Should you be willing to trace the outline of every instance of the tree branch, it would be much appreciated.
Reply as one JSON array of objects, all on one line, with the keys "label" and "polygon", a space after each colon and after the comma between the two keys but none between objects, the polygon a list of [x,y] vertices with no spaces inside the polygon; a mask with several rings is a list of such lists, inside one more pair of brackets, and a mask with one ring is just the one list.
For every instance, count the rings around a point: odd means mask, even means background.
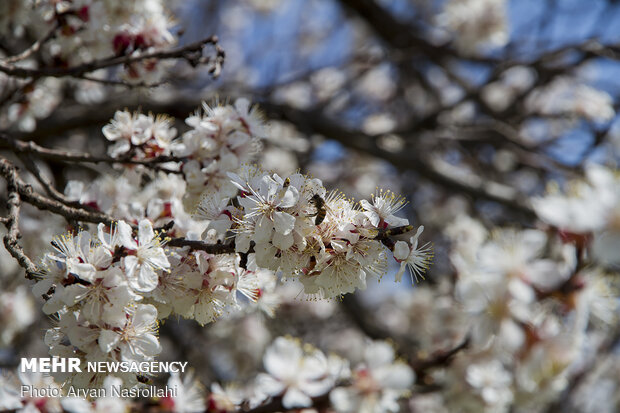
[{"label": "tree branch", "polygon": [[213,44],[216,48],[216,55],[214,59],[214,66],[210,71],[213,76],[218,77],[225,55],[224,51],[217,44],[218,40],[217,36],[212,36],[176,49],[159,51],[137,55],[121,56],[114,56],[75,66],[66,68],[60,67],[44,67],[35,69],[17,66],[5,61],[0,61],[0,71],[10,76],[22,78],[31,78],[35,79],[43,77],[75,77],[79,78],[88,73],[101,69],[121,65],[126,65],[138,62],[143,60],[154,59],[166,60],[173,59],[183,59],[189,62],[192,66],[207,63],[212,59],[202,56],[203,49],[208,44]]},{"label": "tree branch", "polygon": [[[526,197],[507,185],[487,180],[473,173],[465,173],[427,153],[421,153],[419,147],[410,148],[408,152],[390,152],[377,145],[377,137],[339,125],[324,115],[320,109],[308,110],[294,108],[287,105],[263,101],[260,106],[272,118],[284,119],[293,123],[302,131],[320,134],[330,139],[337,141],[350,148],[387,161],[403,171],[411,169],[430,181],[447,189],[457,191],[471,196],[476,199],[484,199],[497,202],[523,214],[530,220],[536,216]],[[99,109],[89,108],[72,108],[69,114],[63,111],[56,116],[63,121],[59,123],[50,119],[50,130],[57,133],[74,128],[105,121],[111,117],[116,107],[138,107],[157,113],[167,113],[177,116],[185,116],[201,103],[197,101],[178,98],[167,102],[135,102],[131,101],[119,102],[112,106]],[[30,137],[35,138],[37,134]]]},{"label": "tree branch", "polygon": [[390,152],[378,146],[376,137],[368,135],[360,131],[352,130],[342,127],[324,116],[318,110],[312,111],[297,110],[286,106],[271,104],[263,104],[267,109],[280,112],[284,118],[300,126],[331,139],[338,141],[351,148],[385,160],[402,170],[413,170],[425,178],[448,189],[452,189],[470,195],[475,198],[494,201],[520,212],[529,218],[534,218],[535,214],[526,197],[518,193],[512,188],[500,183],[487,180],[472,173],[465,173],[431,154],[418,152],[412,147],[408,153],[396,152]]},{"label": "tree branch", "polygon": [[166,246],[179,247],[188,247],[193,250],[198,250],[206,252],[210,254],[218,254],[235,253],[235,243],[225,244],[212,244],[206,243],[202,241],[196,240],[190,240],[183,238],[173,238],[166,242]]},{"label": "tree branch", "polygon": [[12,138],[6,134],[0,132],[0,141],[4,142],[7,147],[18,153],[35,154],[40,157],[52,160],[64,162],[102,163],[144,165],[167,173],[181,173],[178,171],[172,170],[159,166],[160,163],[173,162],[181,162],[183,158],[171,156],[159,156],[147,159],[132,159],[114,158],[106,156],[94,156],[87,153],[74,153],[61,150],[42,147],[31,141],[23,141]]},{"label": "tree branch", "polygon": [[0,157],[0,175],[4,177],[23,201],[28,203],[42,210],[46,210],[63,216],[71,220],[95,223],[104,223],[111,226],[116,220],[112,217],[102,212],[96,211],[88,211],[84,209],[77,208],[66,205],[56,200],[44,196],[34,191],[32,187],[19,178],[16,167],[5,158]]},{"label": "tree branch", "polygon": [[[248,410],[239,409],[236,413],[272,413],[279,412],[298,411],[301,409],[297,408],[288,409],[283,406],[282,401],[283,397],[275,397],[270,402],[256,407],[252,409]],[[326,394],[312,398],[312,407],[316,409],[320,409],[329,406],[329,392]]]},{"label": "tree branch", "polygon": [[50,180],[45,176],[30,154],[23,154],[18,158],[23,162],[25,167],[33,174],[50,197],[68,206],[85,209],[86,207],[76,202],[68,200],[64,194],[58,191]]},{"label": "tree branch", "polygon": [[8,216],[1,221],[6,227],[8,231],[3,238],[4,244],[7,250],[18,262],[21,267],[25,269],[27,279],[34,279],[35,275],[38,271],[37,267],[29,257],[25,253],[17,241],[21,236],[19,229],[19,220],[21,201],[18,189],[18,183],[16,174],[7,176],[7,187],[9,195],[7,204],[8,208]]},{"label": "tree branch", "polygon": [[45,36],[38,40],[25,50],[18,54],[4,59],[0,59],[0,67],[3,63],[6,64],[11,64],[25,59],[29,57],[40,50],[41,46],[46,43],[54,37],[57,29],[59,28],[58,22],[55,22],[52,28],[48,32]]}]

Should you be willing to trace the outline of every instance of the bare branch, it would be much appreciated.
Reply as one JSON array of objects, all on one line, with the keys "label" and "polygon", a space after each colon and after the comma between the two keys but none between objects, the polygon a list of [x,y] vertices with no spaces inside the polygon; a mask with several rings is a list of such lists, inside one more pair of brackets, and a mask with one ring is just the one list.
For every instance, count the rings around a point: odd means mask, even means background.
[{"label": "bare branch", "polygon": [[[200,250],[212,254],[216,254],[235,253],[235,246],[234,242],[227,244],[217,243],[219,244],[211,244],[196,240],[190,240],[183,238],[173,238],[167,241],[167,246],[180,247],[189,247],[193,250]],[[405,226],[396,227],[380,231],[374,239],[379,240],[383,240],[389,237],[412,231],[414,227],[410,225]],[[249,252],[253,252],[251,247]]]},{"label": "bare branch", "polygon": [[165,80],[160,82],[150,83],[142,82],[144,81],[134,83],[123,80],[105,79],[101,79],[86,75],[84,75],[77,77],[80,79],[93,82],[111,86],[122,86],[130,88],[138,88],[142,87],[147,88],[154,88],[162,85],[166,83]]},{"label": "bare branch", "polygon": [[449,349],[439,351],[428,357],[420,357],[414,360],[409,363],[416,373],[418,377],[423,379],[429,369],[437,367],[446,366],[456,354],[457,354],[468,347],[470,343],[469,337],[465,337],[459,344]]}]

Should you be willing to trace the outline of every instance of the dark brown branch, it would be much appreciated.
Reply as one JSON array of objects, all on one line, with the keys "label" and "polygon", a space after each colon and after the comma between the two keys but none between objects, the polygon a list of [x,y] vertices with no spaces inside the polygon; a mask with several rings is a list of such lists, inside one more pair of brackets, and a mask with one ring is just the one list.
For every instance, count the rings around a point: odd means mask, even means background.
[{"label": "dark brown branch", "polygon": [[234,243],[230,244],[212,244],[206,243],[202,241],[196,240],[190,240],[183,238],[173,238],[168,240],[166,244],[167,246],[178,247],[188,247],[193,250],[197,250],[204,251],[211,254],[218,254],[235,253],[235,247]]},{"label": "dark brown branch", "polygon": [[529,218],[535,218],[533,210],[526,197],[518,193],[512,188],[497,182],[493,182],[471,173],[466,174],[429,153],[420,153],[418,149],[412,147],[408,153],[389,152],[378,145],[376,138],[359,131],[347,129],[327,118],[318,111],[307,111],[295,109],[286,106],[271,104],[264,104],[263,108],[280,113],[284,118],[306,129],[342,143],[350,148],[355,149],[366,154],[386,160],[401,170],[414,170],[425,178],[448,189],[453,189],[479,199],[485,199],[497,202],[522,213]]},{"label": "dark brown branch", "polygon": [[[188,247],[193,250],[200,250],[212,254],[216,254],[235,253],[235,246],[234,242],[227,244],[211,244],[198,240],[190,240],[183,238],[173,238],[167,241],[167,246],[178,247]],[[414,227],[410,225],[397,227],[380,231],[374,239],[381,240],[385,239],[389,237],[405,233],[412,231]],[[251,248],[250,253],[254,251]]]},{"label": "dark brown branch", "polygon": [[430,356],[431,357],[420,358],[413,360],[409,363],[419,377],[423,377],[429,369],[444,366],[448,364],[454,356],[469,346],[470,342],[469,338],[467,336],[464,340],[452,348],[445,350],[439,351]]},{"label": "dark brown branch", "polygon": [[194,66],[201,64],[207,63],[212,59],[202,56],[204,47],[208,44],[212,44],[216,46],[215,66],[211,71],[213,76],[218,76],[224,57],[224,53],[222,49],[217,46],[218,39],[217,36],[212,36],[205,39],[174,49],[141,54],[136,56],[131,55],[127,56],[114,56],[75,66],[66,68],[60,67],[44,67],[34,69],[16,66],[12,64],[0,61],[0,71],[10,76],[22,78],[63,77],[80,77],[86,74],[100,69],[112,67],[120,65],[127,65],[141,61],[151,59],[169,60],[170,59],[184,59]]},{"label": "dark brown branch", "polygon": [[[298,411],[301,409],[297,408],[288,409],[283,406],[282,401],[282,397],[275,397],[272,401],[249,410],[238,409],[236,413],[272,413],[279,412]],[[324,395],[312,398],[312,408],[318,409],[325,408],[329,406],[329,392]]]},{"label": "dark brown branch", "polygon": [[25,50],[18,54],[4,59],[0,59],[0,65],[5,64],[11,64],[25,59],[29,57],[40,50],[41,46],[46,43],[54,37],[58,28],[58,22],[56,22],[52,28],[48,32],[45,36],[38,40]]},{"label": "dark brown branch", "polygon": [[30,154],[23,154],[19,157],[24,164],[24,165],[33,175],[41,185],[48,195],[57,201],[61,202],[66,205],[73,207],[87,209],[79,203],[67,199],[64,194],[59,192],[54,186],[52,182],[45,176]]},{"label": "dark brown branch", "polygon": [[28,203],[42,210],[46,210],[65,217],[70,220],[97,223],[104,223],[111,226],[116,220],[112,217],[104,213],[96,211],[88,211],[83,209],[71,207],[53,199],[44,196],[34,191],[32,187],[19,178],[16,167],[6,159],[0,157],[0,175],[4,177],[8,182],[13,184],[14,190],[24,202]]},{"label": "dark brown branch", "polygon": [[27,278],[33,279],[38,270],[36,266],[31,259],[27,256],[18,242],[21,235],[19,229],[19,220],[21,201],[18,189],[19,183],[16,174],[11,174],[7,176],[7,187],[9,195],[7,204],[8,208],[8,217],[2,220],[7,229],[7,233],[3,238],[4,244],[7,250],[18,262],[21,267],[25,269]]},{"label": "dark brown branch", "polygon": [[132,159],[114,158],[106,156],[96,156],[86,153],[74,153],[61,150],[42,147],[31,141],[23,141],[14,139],[7,135],[0,132],[0,142],[4,142],[5,146],[17,153],[35,154],[40,157],[56,161],[65,162],[101,163],[124,164],[143,165],[169,173],[179,173],[178,171],[172,170],[159,166],[158,164],[169,162],[180,162],[182,158],[171,156],[159,156],[152,158],[140,160],[141,159]]},{"label": "dark brown branch", "polygon": [[139,87],[148,88],[154,88],[162,85],[166,83],[166,80],[160,82],[148,83],[142,81],[138,82],[131,82],[123,80],[105,79],[101,79],[86,75],[78,76],[79,79],[92,82],[99,83],[104,85],[113,86],[122,86],[130,88],[141,88]]}]

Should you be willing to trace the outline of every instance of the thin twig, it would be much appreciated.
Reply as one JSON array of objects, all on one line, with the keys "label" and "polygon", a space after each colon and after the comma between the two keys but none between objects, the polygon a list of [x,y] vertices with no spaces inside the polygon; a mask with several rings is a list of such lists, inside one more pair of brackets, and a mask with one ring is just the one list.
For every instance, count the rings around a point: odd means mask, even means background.
[{"label": "thin twig", "polygon": [[76,78],[106,85],[111,86],[122,86],[132,88],[137,88],[141,87],[148,88],[152,88],[160,86],[168,82],[166,80],[158,82],[150,83],[142,82],[144,81],[134,83],[127,81],[123,80],[107,79],[100,79],[96,78],[87,75],[83,75]]},{"label": "thin twig", "polygon": [[469,337],[465,337],[459,344],[449,349],[436,352],[431,357],[420,358],[410,361],[410,365],[416,373],[418,377],[422,377],[426,375],[428,370],[437,367],[446,366],[456,354],[457,354],[468,347],[470,343]]},{"label": "thin twig", "polygon": [[[234,242],[227,244],[211,244],[198,240],[190,240],[183,238],[173,238],[167,241],[167,246],[180,247],[189,247],[193,250],[200,250],[212,254],[236,253]],[[414,227],[410,225],[397,227],[380,231],[374,239],[378,240],[382,240],[388,237],[401,234],[412,231]],[[253,250],[248,251],[253,253]]]},{"label": "thin twig", "polygon": [[25,59],[29,57],[40,50],[41,46],[46,43],[53,38],[58,28],[58,23],[56,22],[52,28],[48,32],[45,36],[38,40],[25,50],[18,54],[4,59],[0,59],[0,64],[2,63],[11,64]]},{"label": "thin twig", "polygon": [[50,197],[69,206],[87,209],[85,206],[70,200],[56,189],[53,184],[43,173],[30,154],[22,154],[19,158],[23,162],[26,169],[33,174]]},{"label": "thin twig", "polygon": [[88,211],[83,209],[71,207],[60,202],[42,195],[34,191],[32,187],[19,178],[16,167],[6,159],[0,157],[0,174],[13,186],[14,190],[22,200],[42,210],[46,210],[63,216],[71,220],[95,223],[104,223],[111,226],[116,220],[109,215],[98,211]]}]

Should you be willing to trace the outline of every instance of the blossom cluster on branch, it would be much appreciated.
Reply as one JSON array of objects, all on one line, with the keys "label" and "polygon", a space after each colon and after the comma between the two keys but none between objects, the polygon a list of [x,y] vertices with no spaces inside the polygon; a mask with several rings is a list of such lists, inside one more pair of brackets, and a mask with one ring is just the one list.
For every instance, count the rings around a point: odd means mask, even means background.
[{"label": "blossom cluster on branch", "polygon": [[[490,234],[476,221],[464,217],[451,227],[456,246],[451,258],[459,274],[455,294],[470,318],[469,332],[472,350],[461,353],[454,362],[447,379],[454,387],[447,397],[447,405],[470,406],[467,411],[507,411],[510,406],[518,406],[517,411],[539,411],[549,405],[569,384],[571,369],[586,361],[589,353],[601,343],[586,342],[586,337],[592,338],[616,321],[617,301],[614,291],[617,283],[600,269],[584,264],[588,259],[579,247],[556,232],[533,229],[498,229]],[[459,388],[466,382],[467,391]]]},{"label": "blossom cluster on branch", "polygon": [[[14,40],[17,45],[11,44],[0,53],[0,84],[4,90],[0,96],[11,104],[7,113],[0,117],[0,127],[31,131],[36,127],[36,119],[47,117],[60,101],[65,87],[71,88],[76,100],[84,102],[102,101],[108,92],[102,85],[141,86],[155,86],[164,82],[168,70],[179,60],[185,60],[193,66],[210,64],[210,74],[215,77],[219,74],[224,57],[224,51],[217,46],[217,38],[213,36],[172,50],[178,39],[172,15],[163,0],[146,0],[123,2],[112,0],[8,0],[0,3],[0,36]],[[24,48],[22,39],[37,39],[20,53],[12,54],[14,49]],[[214,45],[214,56],[203,56],[203,48],[208,44]],[[118,66],[122,66],[117,72],[106,70]]]},{"label": "blossom cluster on branch", "polygon": [[[172,122],[149,114],[117,112],[113,121],[102,129],[111,142],[110,157],[118,161],[119,178],[101,177],[88,185],[70,180],[64,196],[101,213],[122,218],[113,224],[86,227],[53,239],[53,251],[44,256],[33,292],[45,298],[44,312],[54,316],[57,324],[46,333],[45,341],[54,356],[77,357],[84,361],[153,361],[162,350],[157,333],[159,323],[174,315],[195,320],[203,326],[227,314],[256,311],[273,316],[281,298],[277,291],[278,279],[294,281],[307,297],[333,298],[365,288],[368,277],[383,277],[392,258],[398,267],[397,282],[408,267],[412,277],[421,276],[431,261],[431,247],[420,242],[423,229],[396,215],[406,202],[390,191],[378,191],[369,199],[356,203],[335,190],[328,193],[320,180],[298,173],[282,177],[249,163],[263,130],[256,111],[243,99],[234,104],[209,108],[186,119],[191,129],[177,138]],[[591,166],[586,181],[572,182],[566,195],[556,189],[534,200],[534,210],[550,226],[531,229],[497,228],[491,233],[478,221],[462,215],[447,230],[453,245],[450,258],[458,276],[451,305],[439,292],[423,289],[395,306],[425,330],[419,341],[436,340],[446,343],[465,340],[454,353],[437,354],[437,361],[397,361],[393,348],[385,343],[367,344],[365,360],[351,371],[346,361],[287,338],[276,339],[263,357],[266,371],[247,384],[211,385],[211,392],[190,391],[192,401],[213,411],[232,411],[269,405],[291,408],[315,407],[327,402],[335,411],[399,411],[399,400],[411,387],[416,373],[441,388],[441,404],[464,411],[541,411],[569,386],[575,367],[588,361],[588,353],[606,343],[585,341],[616,321],[616,283],[605,272],[616,265],[614,249],[618,178],[605,167]],[[135,373],[113,374],[74,373],[54,375],[59,386],[106,387],[112,381],[126,388],[143,386]],[[418,313],[428,307],[424,300],[432,300],[434,323]],[[191,179],[208,187],[187,197]],[[193,162],[200,165],[189,178],[186,168]],[[411,404],[422,403],[422,395],[412,396]],[[199,389],[191,377],[185,386]],[[224,156],[235,157],[233,162],[219,162]],[[208,186],[213,176],[220,183]]]},{"label": "blossom cluster on branch", "polygon": [[[32,32],[42,38],[50,30],[52,39],[43,46],[43,53],[46,61],[57,66],[73,66],[112,56],[127,55],[166,48],[174,44],[176,40],[172,32],[173,21],[165,8],[165,2],[158,0],[144,0],[128,2],[84,0],[76,1],[70,0],[18,1],[8,0],[1,5],[0,26],[3,35],[23,35]],[[152,60],[128,65],[125,70],[127,76],[136,78],[157,72],[158,61]]]},{"label": "blossom cluster on branch", "polygon": [[[331,404],[335,411],[344,413],[353,411],[366,412],[396,412],[399,408],[398,400],[407,394],[415,379],[415,375],[410,366],[397,359],[392,345],[384,341],[368,342],[361,360],[351,369],[349,361],[332,354],[328,356],[320,350],[297,339],[288,336],[276,338],[265,352],[263,358],[265,372],[259,373],[248,384],[231,383],[225,384],[213,383],[208,392],[196,379],[191,371],[183,377],[173,372],[166,386],[174,391],[173,396],[152,400],[151,407],[174,412],[236,412],[272,404],[275,409],[289,410],[312,407],[318,402]],[[44,408],[48,411],[65,411],[75,413],[93,412],[109,409],[126,412],[129,408],[140,409],[140,401],[114,396],[124,385],[121,378],[110,375],[103,380],[101,388],[105,390],[105,396],[95,397],[88,400],[74,396],[62,398],[44,397],[33,398],[20,395],[20,385],[32,386],[36,389],[60,388],[51,378],[35,373],[20,373],[16,376],[1,376],[0,406],[6,409],[18,409],[25,412],[29,408]]]},{"label": "blossom cluster on branch", "polygon": [[[272,316],[279,300],[275,293],[276,277],[298,281],[306,297],[332,298],[366,288],[366,278],[386,275],[389,258],[399,263],[398,282],[408,265],[413,276],[421,276],[431,262],[431,247],[418,243],[423,226],[408,240],[397,239],[414,229],[407,220],[395,215],[407,202],[389,191],[380,191],[357,204],[337,192],[327,193],[320,180],[297,173],[284,178],[244,162],[250,160],[263,128],[255,109],[242,99],[231,105],[204,107],[204,114],[196,113],[185,121],[192,129],[175,139],[176,131],[166,118],[120,111],[102,131],[112,143],[109,154],[120,163],[139,160],[147,163],[120,166],[120,177],[103,176],[88,185],[70,180],[65,193],[67,199],[107,215],[122,218],[112,224],[99,223],[96,229],[85,227],[53,239],[53,250],[42,257],[33,293],[45,298],[44,313],[55,316],[55,327],[47,331],[45,340],[51,355],[91,361],[152,361],[162,351],[157,335],[158,323],[173,315],[195,320],[202,325],[213,322],[226,313],[250,308]],[[287,354],[297,362],[302,355],[291,341],[274,342],[275,347],[284,346],[284,350],[267,353],[265,365],[274,378],[259,377],[265,398],[281,395],[285,388],[277,385],[278,379],[290,384],[275,367],[277,358]],[[329,392],[342,377],[336,375],[318,387],[285,390],[283,405],[311,406],[310,398]],[[105,387],[110,375],[87,372],[53,375],[61,387]],[[356,404],[370,389],[340,388],[333,396],[342,405]],[[414,379],[409,371],[393,391],[387,392],[381,402],[392,412],[397,399]],[[133,373],[114,374],[127,389],[140,385],[139,377]],[[394,354],[378,349],[380,359],[369,366],[370,371],[392,361]],[[353,376],[352,386],[371,386],[364,372]],[[165,170],[148,167],[148,160],[164,159]],[[317,350],[307,360],[319,358],[329,371],[335,370]],[[308,377],[324,377],[308,360]],[[379,376],[372,390],[379,391],[384,384]],[[200,197],[196,210],[187,209]]]}]

